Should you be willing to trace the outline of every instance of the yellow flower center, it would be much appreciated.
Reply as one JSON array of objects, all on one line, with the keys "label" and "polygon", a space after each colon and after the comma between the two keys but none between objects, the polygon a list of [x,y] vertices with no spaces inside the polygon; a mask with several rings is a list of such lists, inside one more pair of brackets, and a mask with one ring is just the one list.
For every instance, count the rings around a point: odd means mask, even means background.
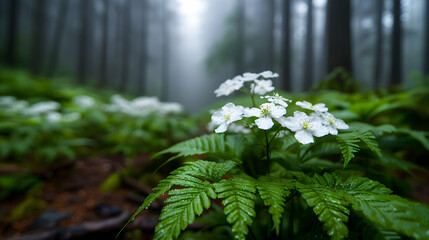
[{"label": "yellow flower center", "polygon": [[229,120],[231,116],[230,114],[226,114],[225,117],[226,120]]},{"label": "yellow flower center", "polygon": [[302,127],[305,129],[309,129],[311,125],[310,122],[306,121],[307,122],[303,122]]}]

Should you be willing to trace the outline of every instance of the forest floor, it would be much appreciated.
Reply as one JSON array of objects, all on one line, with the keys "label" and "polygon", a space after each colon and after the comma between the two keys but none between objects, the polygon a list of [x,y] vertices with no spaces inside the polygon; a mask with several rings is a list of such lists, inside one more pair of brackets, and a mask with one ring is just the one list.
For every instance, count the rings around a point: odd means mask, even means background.
[{"label": "forest floor", "polygon": [[[45,180],[37,199],[45,203],[41,209],[35,209],[34,212],[27,215],[18,219],[11,217],[13,210],[20,205],[28,198],[28,193],[19,195],[0,202],[0,239],[15,240],[76,239],[92,240],[101,239],[106,240],[113,239],[129,218],[143,201],[145,196],[149,194],[152,186],[145,186],[135,179],[127,178],[123,179],[121,187],[113,191],[108,192],[100,189],[100,185],[113,173],[121,171],[125,166],[125,159],[121,157],[99,157],[83,158],[45,172]],[[127,228],[118,239],[152,239],[154,227],[157,223],[164,198],[154,202],[148,210],[144,210]],[[429,205],[429,176],[425,176],[423,182],[413,185],[413,197],[419,201]],[[135,164],[141,166],[149,161],[148,157],[142,156],[137,158]],[[191,228],[200,229],[203,225],[193,224]]]},{"label": "forest floor", "polygon": [[[134,179],[126,179],[119,189],[109,192],[100,190],[100,186],[108,176],[123,169],[125,165],[125,159],[120,157],[96,157],[80,159],[57,169],[45,173],[45,181],[36,200],[44,203],[42,212],[35,208],[33,213],[27,209],[31,213],[18,219],[11,217],[11,212],[27,198],[29,194],[22,194],[0,202],[0,239],[99,239],[113,239],[125,223],[143,201],[145,196],[150,193],[151,186],[144,186]],[[150,210],[144,210],[129,227],[127,232],[121,234],[120,239],[151,239],[161,207],[161,202],[159,201],[151,205]],[[143,161],[148,160],[144,156]]]}]

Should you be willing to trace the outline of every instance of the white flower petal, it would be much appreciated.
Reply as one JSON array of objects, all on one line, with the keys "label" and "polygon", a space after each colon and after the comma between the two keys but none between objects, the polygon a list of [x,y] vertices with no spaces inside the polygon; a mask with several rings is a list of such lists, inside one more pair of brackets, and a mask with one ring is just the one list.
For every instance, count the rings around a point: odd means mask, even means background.
[{"label": "white flower petal", "polygon": [[261,110],[257,108],[245,108],[244,111],[244,116],[247,117],[260,117],[261,115]]},{"label": "white flower petal", "polygon": [[312,134],[317,137],[321,137],[326,135],[329,134],[329,131],[327,127],[320,125],[320,127],[315,128],[314,127],[311,131]]},{"label": "white flower petal", "polygon": [[333,124],[335,128],[340,129],[348,129],[349,127],[343,120],[339,119],[335,119],[334,122],[334,124]]},{"label": "white flower petal", "polygon": [[311,133],[305,130],[300,130],[295,133],[295,135],[294,135],[298,142],[300,142],[302,144],[306,144],[314,142],[314,141],[313,137]]},{"label": "white flower petal", "polygon": [[255,122],[258,127],[259,128],[263,130],[267,130],[271,128],[274,124],[274,123],[270,117],[262,117],[257,119],[256,118]]},{"label": "white flower petal", "polygon": [[284,119],[281,119],[279,122],[282,126],[287,128],[294,132],[295,132],[302,129],[302,127],[298,119],[294,117],[288,117]]},{"label": "white flower petal", "polygon": [[274,118],[279,118],[284,115],[286,114],[286,109],[284,107],[280,106],[273,106],[271,109],[271,113],[270,115]]},{"label": "white flower petal", "polygon": [[218,133],[222,133],[226,131],[227,130],[227,126],[229,126],[225,123],[222,123],[219,127],[215,129],[215,132]]}]

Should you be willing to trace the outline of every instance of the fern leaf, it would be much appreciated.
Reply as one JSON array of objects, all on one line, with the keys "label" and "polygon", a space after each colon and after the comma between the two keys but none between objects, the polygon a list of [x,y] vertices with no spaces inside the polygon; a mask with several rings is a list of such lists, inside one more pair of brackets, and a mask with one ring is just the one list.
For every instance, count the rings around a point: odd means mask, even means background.
[{"label": "fern leaf", "polygon": [[378,182],[369,180],[362,177],[351,177],[345,181],[343,187],[347,194],[345,196],[346,200],[352,204],[352,208],[363,215],[369,221],[377,224],[387,231],[392,230],[416,239],[429,239],[429,220],[428,222],[429,209],[420,204],[406,200],[394,195],[390,195],[391,191]]},{"label": "fern leaf", "polygon": [[153,158],[155,158],[167,153],[173,153],[177,155],[167,160],[169,161],[179,157],[183,157],[202,154],[209,153],[221,152],[225,152],[225,140],[223,134],[211,134],[199,137],[198,137],[182,142],[181,142],[154,155]]},{"label": "fern leaf", "polygon": [[368,148],[375,153],[381,158],[381,151],[376,140],[374,135],[368,131],[356,131],[354,132],[338,134],[337,137],[337,141],[341,150],[342,154],[344,158],[344,167],[347,166],[351,159],[355,157],[355,153],[359,152],[360,150],[358,143],[361,142],[365,143]]},{"label": "fern leaf", "polygon": [[215,183],[214,186],[219,198],[223,198],[224,212],[227,217],[227,221],[232,225],[232,231],[234,234],[236,239],[240,240],[244,240],[247,233],[255,215],[254,207],[256,198],[255,191],[256,193],[255,183],[252,179],[244,177],[234,177],[227,180],[221,180],[219,183]]},{"label": "fern leaf", "polygon": [[273,228],[275,228],[277,236],[279,235],[280,229],[281,219],[283,215],[285,203],[285,199],[290,195],[290,191],[287,189],[292,189],[292,185],[291,181],[286,180],[272,177],[268,176],[260,177],[256,187],[258,190],[259,194],[264,202],[265,206],[269,207],[268,211],[272,215],[272,219],[274,224]]},{"label": "fern leaf", "polygon": [[342,239],[348,236],[348,229],[345,223],[348,221],[348,215],[351,213],[347,207],[347,203],[343,200],[342,196],[337,193],[333,190],[330,189],[336,185],[336,180],[331,174],[325,174],[324,176],[314,175],[313,184],[303,184],[298,182],[296,185],[298,190],[302,195],[302,196],[309,206],[313,208],[314,213],[318,216],[319,221],[323,222],[323,226],[327,233],[333,240]]},{"label": "fern leaf", "polygon": [[399,132],[407,134],[411,137],[420,142],[424,148],[428,151],[429,151],[429,141],[427,137],[429,133],[428,132],[412,130],[410,129],[402,128],[398,130],[400,131]]},{"label": "fern leaf", "polygon": [[[148,208],[153,201],[176,185],[179,186],[192,189],[199,189],[203,188],[208,196],[215,198],[214,192],[207,190],[206,182],[201,180],[202,179],[213,181],[219,181],[221,177],[231,170],[236,164],[234,161],[227,161],[223,163],[218,163],[201,160],[191,162],[186,162],[185,165],[171,172],[171,174],[165,179],[160,181],[157,187],[153,188],[153,193],[149,194],[141,205],[124,226],[118,234],[119,235],[122,230],[144,209]],[[208,206],[207,199],[203,194],[200,197],[202,205],[204,207]],[[198,205],[192,205],[196,208],[200,208]],[[187,192],[192,190],[183,190]],[[164,215],[168,214],[168,210]],[[173,196],[175,193],[173,190]]]},{"label": "fern leaf", "polygon": [[211,204],[211,199],[216,198],[216,194],[212,188],[211,183],[201,181],[201,183],[193,186],[192,188],[176,189],[170,191],[169,193],[170,197],[164,202],[168,204],[163,209],[160,218],[160,223],[156,226],[154,239],[176,239],[185,228],[194,221],[196,215],[201,215],[204,209],[208,209]]}]

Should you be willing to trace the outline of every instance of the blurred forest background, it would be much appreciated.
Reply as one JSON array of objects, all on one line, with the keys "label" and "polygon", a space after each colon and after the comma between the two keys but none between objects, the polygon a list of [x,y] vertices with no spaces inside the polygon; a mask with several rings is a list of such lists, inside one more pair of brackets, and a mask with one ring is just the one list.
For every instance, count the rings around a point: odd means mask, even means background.
[{"label": "blurred forest background", "polygon": [[304,91],[323,79],[330,72],[339,66],[352,73],[361,88],[368,89],[402,84],[406,87],[413,87],[412,74],[429,75],[429,1],[419,0],[199,0],[0,0],[0,62],[2,66],[25,69],[37,76],[52,78],[64,78],[98,88],[108,88],[139,95],[158,96],[161,100],[179,102],[193,113],[215,101],[213,90],[226,79],[245,72],[256,72],[271,70],[280,74],[280,79],[274,84],[285,91]]}]

